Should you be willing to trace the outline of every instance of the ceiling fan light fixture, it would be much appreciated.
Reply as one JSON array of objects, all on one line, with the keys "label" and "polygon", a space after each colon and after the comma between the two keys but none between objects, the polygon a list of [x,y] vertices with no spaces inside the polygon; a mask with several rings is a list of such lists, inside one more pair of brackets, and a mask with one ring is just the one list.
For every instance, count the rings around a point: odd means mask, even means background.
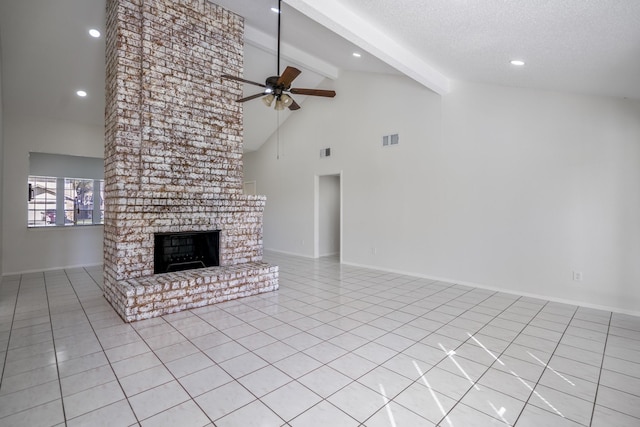
[{"label": "ceiling fan light fixture", "polygon": [[284,94],[282,96],[281,94],[280,100],[283,103],[284,107],[288,107],[293,103],[293,99],[288,95]]},{"label": "ceiling fan light fixture", "polygon": [[268,107],[272,107],[271,106],[275,98],[273,94],[270,94],[262,98],[263,103]]},{"label": "ceiling fan light fixture", "polygon": [[332,90],[292,88],[292,82],[301,74],[300,70],[292,66],[287,66],[283,72],[280,72],[281,26],[282,0],[278,0],[278,8],[272,10],[279,13],[277,32],[278,37],[277,52],[277,75],[267,77],[264,84],[242,78],[234,75],[226,74],[222,74],[220,78],[239,82],[246,83],[263,88],[262,92],[236,99],[236,102],[243,103],[254,99],[261,98],[263,103],[268,107],[271,107],[275,101],[274,109],[280,111],[287,108],[293,111],[300,109],[300,105],[291,97],[287,93],[309,96],[316,96],[333,98],[337,94]]}]

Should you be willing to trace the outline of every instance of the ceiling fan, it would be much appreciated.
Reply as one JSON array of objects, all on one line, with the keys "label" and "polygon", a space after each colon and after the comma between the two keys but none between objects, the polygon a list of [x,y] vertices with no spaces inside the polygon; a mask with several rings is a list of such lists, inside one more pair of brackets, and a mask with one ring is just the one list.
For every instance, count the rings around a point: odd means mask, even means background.
[{"label": "ceiling fan", "polygon": [[280,75],[280,47],[281,17],[282,10],[281,5],[282,0],[278,0],[278,35],[277,58],[277,71],[278,75],[267,78],[264,84],[255,82],[227,74],[224,74],[220,77],[228,79],[250,84],[264,88],[263,92],[236,100],[239,102],[244,102],[261,97],[265,105],[269,107],[275,102],[275,110],[281,110],[288,107],[291,111],[301,108],[288,93],[294,94],[327,97],[335,97],[336,92],[332,90],[306,89],[300,88],[291,88],[292,81],[302,72],[295,67],[287,66],[283,73]]}]

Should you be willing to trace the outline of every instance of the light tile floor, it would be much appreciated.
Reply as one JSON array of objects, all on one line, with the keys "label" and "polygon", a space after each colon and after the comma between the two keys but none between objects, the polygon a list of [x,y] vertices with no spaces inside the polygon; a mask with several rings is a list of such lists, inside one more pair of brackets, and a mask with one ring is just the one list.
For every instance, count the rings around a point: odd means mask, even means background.
[{"label": "light tile floor", "polygon": [[640,426],[640,318],[362,268],[342,266],[333,258],[314,260],[267,253],[267,259],[281,266],[279,291],[130,324],[123,323],[101,296],[101,268],[71,269],[3,278],[0,288],[0,356],[2,372],[0,391],[0,426],[242,426],[386,426],[488,426],[510,424],[520,426]]}]

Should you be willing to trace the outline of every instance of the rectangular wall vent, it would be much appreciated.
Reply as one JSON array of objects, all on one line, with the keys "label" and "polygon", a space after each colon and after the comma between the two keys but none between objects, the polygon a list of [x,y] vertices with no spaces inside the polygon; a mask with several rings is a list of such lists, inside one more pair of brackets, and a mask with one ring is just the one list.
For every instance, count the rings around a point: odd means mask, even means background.
[{"label": "rectangular wall vent", "polygon": [[383,147],[387,147],[391,145],[398,145],[399,143],[399,134],[395,133],[397,134],[385,135],[382,138],[382,143]]},{"label": "rectangular wall vent", "polygon": [[329,148],[324,148],[320,150],[320,158],[329,157],[331,154],[331,149]]}]

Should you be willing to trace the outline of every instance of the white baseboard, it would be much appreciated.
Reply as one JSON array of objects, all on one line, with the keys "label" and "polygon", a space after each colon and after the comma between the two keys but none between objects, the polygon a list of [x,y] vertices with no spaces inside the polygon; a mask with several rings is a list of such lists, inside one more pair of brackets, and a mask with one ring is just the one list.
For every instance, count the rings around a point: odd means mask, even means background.
[{"label": "white baseboard", "polygon": [[296,256],[305,258],[310,259],[315,259],[314,257],[309,255],[298,253],[291,252],[279,250],[271,248],[265,248],[264,251],[272,252],[287,255]]},{"label": "white baseboard", "polygon": [[[301,257],[309,259],[317,259],[316,257],[309,255],[279,250],[271,248],[265,248],[264,251],[272,252],[286,255],[295,256]],[[318,258],[330,256],[339,256],[340,252],[338,250],[337,252],[333,252],[320,254]]]},{"label": "white baseboard", "polygon": [[340,252],[338,251],[335,252],[325,253],[319,255],[319,257],[336,256],[340,255]]},{"label": "white baseboard", "polygon": [[629,310],[617,307],[594,304],[582,301],[560,298],[539,294],[522,292],[518,292],[508,289],[472,282],[455,280],[455,279],[432,276],[413,272],[408,272],[400,270],[384,268],[371,265],[348,262],[343,261],[342,264],[357,267],[365,268],[426,279],[431,280],[473,287],[520,296],[546,300],[554,302],[613,312],[635,316],[640,316],[640,311]]},{"label": "white baseboard", "polygon": [[101,263],[96,263],[92,264],[72,265],[57,267],[53,267],[41,269],[24,270],[22,271],[2,273],[2,277],[18,275],[36,273],[53,271],[60,270],[80,268],[87,268],[94,267],[103,265]]}]

